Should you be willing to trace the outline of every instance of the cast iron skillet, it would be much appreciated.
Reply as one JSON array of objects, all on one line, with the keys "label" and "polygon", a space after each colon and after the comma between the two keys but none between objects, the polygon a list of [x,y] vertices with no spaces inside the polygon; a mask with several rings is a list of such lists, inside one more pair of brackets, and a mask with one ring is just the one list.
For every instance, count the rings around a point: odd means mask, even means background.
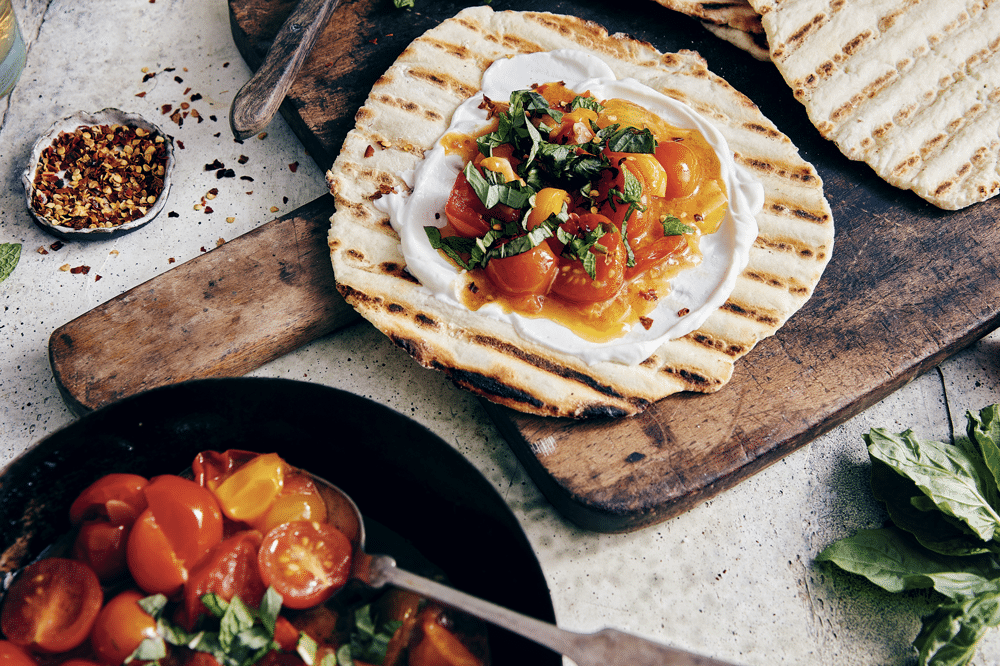
[{"label": "cast iron skillet", "polygon": [[[548,622],[555,621],[550,596],[538,562],[516,518],[489,482],[452,447],[422,426],[375,402],[329,387],[291,380],[262,378],[202,379],[155,389],[128,398],[91,413],[33,445],[0,472],[0,575],[11,572],[37,558],[44,548],[69,531],[68,507],[77,494],[98,477],[110,472],[130,472],[147,476],[185,471],[198,451],[234,448],[279,453],[287,462],[327,479],[351,495],[365,515],[371,553],[381,548],[405,562],[409,554],[389,537],[380,545],[377,536],[384,526],[410,543],[421,555],[445,572],[454,587]],[[491,626],[489,635],[494,663],[560,664],[561,657],[526,640]]]}]

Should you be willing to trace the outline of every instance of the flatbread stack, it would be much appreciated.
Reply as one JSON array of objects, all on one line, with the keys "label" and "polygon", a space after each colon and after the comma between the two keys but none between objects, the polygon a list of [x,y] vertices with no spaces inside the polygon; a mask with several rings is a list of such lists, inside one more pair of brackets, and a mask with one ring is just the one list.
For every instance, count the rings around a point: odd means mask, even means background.
[{"label": "flatbread stack", "polygon": [[667,8],[698,19],[707,30],[716,36],[746,51],[756,58],[763,61],[769,60],[769,49],[760,16],[747,0],[740,0],[704,2],[697,0],[654,0],[659,4]]},{"label": "flatbread stack", "polygon": [[[455,384],[497,403],[531,414],[578,418],[634,415],[661,398],[682,391],[715,392],[729,382],[735,361],[776,330],[809,299],[829,259],[834,239],[833,218],[817,173],[752,102],[710,71],[701,57],[691,52],[662,54],[650,45],[621,35],[610,35],[600,26],[574,17],[532,12],[495,12],[485,5],[466,9],[415,40],[374,86],[327,177],[336,205],[329,236],[332,263],[340,292],[358,311],[424,366],[444,372]],[[553,49],[581,49],[602,58],[620,78],[630,77],[685,103],[715,124],[726,138],[738,164],[752,171],[765,187],[765,204],[757,217],[759,235],[731,296],[698,330],[662,345],[651,357],[635,366],[603,361],[592,365],[520,338],[512,326],[431,297],[407,271],[398,238],[387,217],[375,204],[385,193],[408,191],[402,175],[413,170],[444,132],[456,107],[478,92],[482,74],[495,59]]]}]

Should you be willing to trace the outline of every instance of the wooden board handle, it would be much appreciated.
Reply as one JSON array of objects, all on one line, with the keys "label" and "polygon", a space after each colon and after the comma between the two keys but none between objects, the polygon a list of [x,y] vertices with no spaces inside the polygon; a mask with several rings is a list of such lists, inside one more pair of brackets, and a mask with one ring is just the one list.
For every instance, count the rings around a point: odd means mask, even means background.
[{"label": "wooden board handle", "polygon": [[328,195],[172,269],[99,306],[55,330],[49,339],[49,356],[56,382],[67,404],[75,413],[84,413],[146,389],[195,378],[222,376],[240,376],[314,339],[355,321],[359,316],[337,293],[326,240],[333,209],[333,198]]}]

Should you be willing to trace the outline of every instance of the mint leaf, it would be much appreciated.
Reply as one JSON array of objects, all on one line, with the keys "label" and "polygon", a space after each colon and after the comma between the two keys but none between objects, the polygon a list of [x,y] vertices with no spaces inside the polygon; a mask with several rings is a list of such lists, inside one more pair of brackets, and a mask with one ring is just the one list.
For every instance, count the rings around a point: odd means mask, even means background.
[{"label": "mint leaf", "polygon": [[923,493],[944,513],[964,522],[984,541],[990,541],[1000,526],[1000,516],[994,508],[997,504],[997,486],[988,469],[971,444],[963,445],[961,441],[953,445],[932,441],[919,441],[910,430],[896,435],[880,429],[873,429],[865,437],[871,457],[881,460],[896,472],[912,480]]},{"label": "mint leaf", "polygon": [[0,243],[0,282],[2,282],[11,275],[19,261],[22,245],[19,243]]},{"label": "mint leaf", "polygon": [[672,215],[668,215],[662,222],[663,231],[665,236],[682,235],[688,233],[693,233],[696,229],[685,224],[678,218]]}]

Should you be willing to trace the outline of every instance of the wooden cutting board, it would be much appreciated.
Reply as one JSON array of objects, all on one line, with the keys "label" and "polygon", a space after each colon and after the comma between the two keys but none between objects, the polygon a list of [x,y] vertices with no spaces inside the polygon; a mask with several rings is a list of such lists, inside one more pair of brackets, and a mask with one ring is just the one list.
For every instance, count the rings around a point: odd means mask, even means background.
[{"label": "wooden cutting board", "polygon": [[[650,42],[662,51],[698,49],[713,70],[750,97],[791,138],[823,177],[837,226],[834,256],[813,298],[772,338],[765,340],[737,364],[732,382],[715,395],[673,395],[635,418],[585,423],[529,416],[487,403],[487,409],[536,483],[559,511],[583,528],[611,532],[635,530],[676,515],[740,482],[874,403],[1000,325],[1000,206],[997,199],[956,212],[944,212],[879,180],[867,166],[847,160],[812,127],[776,70],[710,35],[698,23],[647,0],[548,2],[545,10],[574,14]],[[325,198],[164,274],[58,329],[51,337],[50,354],[56,378],[69,404],[89,410],[149,386],[194,377],[244,373],[354,318],[335,291],[324,242],[332,202]],[[417,0],[414,9],[399,10],[388,0],[343,0],[314,48],[281,111],[321,167],[330,166],[372,84],[411,40],[469,3]],[[233,36],[246,61],[255,69],[295,0],[229,0]],[[99,354],[108,322],[147,334],[112,370]],[[252,262],[253,251],[267,234],[269,248],[280,238],[311,238],[308,252],[288,244],[287,254],[263,266]],[[210,316],[192,309],[174,293],[211,293],[215,310]],[[254,269],[254,287],[205,289],[221,280],[233,287],[247,282],[225,264],[235,261]],[[271,326],[259,331],[249,311],[267,296]],[[494,9],[540,9],[538,2],[493,0]],[[149,359],[156,360],[159,375],[148,377]]]}]

